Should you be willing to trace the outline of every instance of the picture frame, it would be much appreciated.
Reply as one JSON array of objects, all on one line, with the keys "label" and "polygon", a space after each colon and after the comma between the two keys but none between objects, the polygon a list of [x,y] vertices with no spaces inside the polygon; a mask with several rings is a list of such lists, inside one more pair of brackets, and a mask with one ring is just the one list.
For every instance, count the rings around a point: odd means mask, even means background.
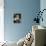
[{"label": "picture frame", "polygon": [[13,18],[13,22],[16,23],[21,23],[21,13],[14,13]]}]

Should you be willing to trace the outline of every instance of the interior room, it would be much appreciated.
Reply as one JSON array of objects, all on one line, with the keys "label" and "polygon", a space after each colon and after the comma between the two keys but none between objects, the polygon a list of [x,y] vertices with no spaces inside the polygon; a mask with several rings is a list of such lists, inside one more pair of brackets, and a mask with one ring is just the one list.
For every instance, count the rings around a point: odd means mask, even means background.
[{"label": "interior room", "polygon": [[0,46],[46,46],[46,0],[0,0]]}]

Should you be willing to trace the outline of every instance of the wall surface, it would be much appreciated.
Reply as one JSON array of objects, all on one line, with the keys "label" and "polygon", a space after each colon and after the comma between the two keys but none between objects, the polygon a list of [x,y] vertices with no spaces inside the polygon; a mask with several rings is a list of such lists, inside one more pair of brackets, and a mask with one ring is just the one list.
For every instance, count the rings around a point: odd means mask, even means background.
[{"label": "wall surface", "polygon": [[0,0],[0,42],[4,41],[4,0]]},{"label": "wall surface", "polygon": [[[46,26],[46,10],[43,12],[42,18],[43,16],[43,23],[41,20],[40,25]],[[46,0],[41,0],[40,3],[40,7],[41,11],[44,9],[46,9],[46,4]]]},{"label": "wall surface", "polygon": [[[3,5],[5,5],[4,9],[5,7],[4,12],[4,24],[5,30],[4,28],[5,33],[4,31],[5,35],[5,40],[10,41],[17,41],[21,38],[25,36],[30,30],[31,32],[32,25],[36,23],[34,22],[33,21],[34,17],[38,16],[34,13],[37,12],[38,12],[40,8],[40,0],[5,0],[5,4]],[[13,21],[13,14],[16,13],[21,13],[22,14],[21,17],[22,15],[21,22],[20,24],[14,24]]]}]

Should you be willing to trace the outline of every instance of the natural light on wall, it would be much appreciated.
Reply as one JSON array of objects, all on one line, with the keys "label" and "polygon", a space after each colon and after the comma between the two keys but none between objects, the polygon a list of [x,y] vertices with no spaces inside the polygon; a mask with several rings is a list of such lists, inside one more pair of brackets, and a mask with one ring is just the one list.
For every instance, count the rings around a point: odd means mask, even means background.
[{"label": "natural light on wall", "polygon": [[3,42],[4,40],[4,0],[0,0],[0,42]]}]

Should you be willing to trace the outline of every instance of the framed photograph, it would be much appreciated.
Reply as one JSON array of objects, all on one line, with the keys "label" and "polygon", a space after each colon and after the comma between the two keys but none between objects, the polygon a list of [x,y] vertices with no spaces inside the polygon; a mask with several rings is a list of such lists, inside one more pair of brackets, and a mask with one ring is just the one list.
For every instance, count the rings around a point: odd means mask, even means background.
[{"label": "framed photograph", "polygon": [[13,22],[16,23],[21,23],[21,14],[19,13],[14,13],[13,18],[14,19]]}]

